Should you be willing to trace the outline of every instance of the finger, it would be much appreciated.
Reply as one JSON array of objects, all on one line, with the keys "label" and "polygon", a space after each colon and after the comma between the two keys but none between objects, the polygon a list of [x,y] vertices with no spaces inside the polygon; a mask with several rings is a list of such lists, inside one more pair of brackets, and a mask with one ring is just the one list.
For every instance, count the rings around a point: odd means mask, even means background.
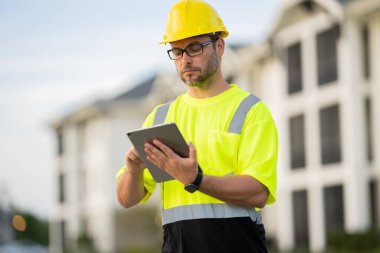
[{"label": "finger", "polygon": [[153,144],[157,146],[167,157],[168,155],[168,157],[173,155],[174,154],[173,150],[158,140],[153,140]]},{"label": "finger", "polygon": [[146,143],[145,148],[146,146],[145,151],[147,155],[147,159],[158,167],[164,170],[165,170],[165,164],[167,161],[168,157],[157,147],[149,143]]},{"label": "finger", "polygon": [[149,143],[146,143],[145,146],[145,151],[147,154],[152,156],[153,155],[158,159],[164,159],[166,156],[159,148]]},{"label": "finger", "polygon": [[147,154],[147,159],[154,164],[157,165],[157,161],[154,155],[152,154]]},{"label": "finger", "polygon": [[152,149],[154,148],[149,144],[148,146],[146,143],[145,147],[144,151],[145,151],[147,159],[151,162],[155,164],[156,166],[157,164],[157,160],[158,160],[156,155],[155,154]]},{"label": "finger", "polygon": [[127,164],[128,161],[130,156],[130,150],[125,153],[125,158],[124,156],[125,160],[125,164]]},{"label": "finger", "polygon": [[160,168],[164,167],[162,165],[162,161],[153,153],[149,153],[146,158],[152,163],[158,167]]},{"label": "finger", "polygon": [[135,148],[133,147],[131,148],[126,152],[125,161],[126,163],[131,162],[135,163],[136,164],[142,163],[142,161],[139,156]]},{"label": "finger", "polygon": [[126,158],[126,162],[131,162],[137,164],[140,162],[138,157],[136,157],[134,153],[131,151],[129,151],[128,156]]},{"label": "finger", "polygon": [[136,154],[132,152],[131,153],[131,160],[135,163],[137,164],[141,162],[141,161],[137,155],[136,157]]},{"label": "finger", "polygon": [[136,158],[140,161],[141,161],[141,159],[138,153],[137,154],[137,150],[134,148],[132,148],[131,151]]}]

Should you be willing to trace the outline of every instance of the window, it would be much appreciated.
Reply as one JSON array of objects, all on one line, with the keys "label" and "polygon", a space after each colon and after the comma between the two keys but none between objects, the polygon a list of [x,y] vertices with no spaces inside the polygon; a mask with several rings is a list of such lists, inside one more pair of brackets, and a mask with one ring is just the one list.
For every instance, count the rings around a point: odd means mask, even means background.
[{"label": "window", "polygon": [[294,169],[304,168],[306,166],[305,157],[305,153],[304,120],[304,115],[300,115],[295,117],[290,118],[290,139],[291,161],[291,168]]},{"label": "window", "polygon": [[64,203],[65,201],[65,175],[61,173],[59,176],[59,203]]},{"label": "window", "polygon": [[58,155],[62,155],[64,151],[63,144],[63,136],[62,129],[58,129],[56,130],[57,140],[57,149]]},{"label": "window", "polygon": [[60,223],[60,230],[61,248],[62,252],[66,252],[67,249],[66,244],[66,222],[62,220]]},{"label": "window", "polygon": [[290,46],[287,50],[287,62],[288,84],[288,94],[290,94],[298,92],[302,90],[302,70],[301,49],[301,45],[302,44],[298,43],[297,44]]},{"label": "window", "polygon": [[370,201],[370,205],[371,223],[374,228],[377,228],[378,221],[378,217],[377,215],[379,210],[378,191],[378,184],[376,180],[371,180],[369,183]]},{"label": "window", "polygon": [[370,163],[373,159],[373,145],[372,141],[373,137],[372,130],[372,120],[371,113],[372,115],[371,105],[371,101],[368,97],[365,101],[365,116],[366,130],[366,134],[367,152],[367,159]]},{"label": "window", "polygon": [[341,161],[341,146],[340,137],[339,106],[335,105],[330,107],[325,108],[320,111],[320,126],[321,148],[321,156],[322,164],[336,163]]},{"label": "window", "polygon": [[343,192],[343,188],[342,184],[337,186],[332,186],[324,188],[324,208],[325,224],[326,234],[335,231],[344,229],[344,213]]},{"label": "window", "polygon": [[362,45],[363,49],[362,53],[363,59],[363,71],[364,77],[368,79],[370,76],[370,54],[369,33],[368,28],[366,25],[362,30]]},{"label": "window", "polygon": [[308,248],[309,242],[309,228],[308,223],[307,192],[306,190],[297,191],[293,192],[292,196],[293,202],[293,213],[294,229],[294,233],[295,243],[297,248]]},{"label": "window", "polygon": [[323,85],[338,79],[337,53],[337,40],[339,36],[339,26],[332,27],[333,28],[318,34],[317,37],[317,56],[318,64],[317,62],[318,72],[318,84]]}]

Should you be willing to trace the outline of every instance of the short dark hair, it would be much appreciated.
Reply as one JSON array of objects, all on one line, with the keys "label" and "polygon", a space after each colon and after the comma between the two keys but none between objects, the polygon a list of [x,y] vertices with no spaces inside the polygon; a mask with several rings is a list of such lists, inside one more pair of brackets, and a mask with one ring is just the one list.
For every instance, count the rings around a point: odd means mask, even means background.
[{"label": "short dark hair", "polygon": [[210,33],[201,35],[202,37],[205,36],[210,37],[213,42],[217,41],[220,37],[221,35],[221,33],[220,32],[216,32],[214,33]]},{"label": "short dark hair", "polygon": [[214,42],[218,40],[221,36],[221,32],[217,32],[213,33],[210,33],[198,35],[197,35],[189,38],[202,37],[210,37],[210,39]]}]

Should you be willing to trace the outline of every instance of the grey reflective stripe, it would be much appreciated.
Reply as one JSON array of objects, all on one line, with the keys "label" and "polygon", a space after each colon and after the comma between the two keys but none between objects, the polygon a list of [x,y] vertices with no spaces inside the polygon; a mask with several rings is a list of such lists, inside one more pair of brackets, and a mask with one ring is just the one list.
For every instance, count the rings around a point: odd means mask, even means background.
[{"label": "grey reflective stripe", "polygon": [[159,107],[156,112],[153,125],[163,124],[165,121],[166,116],[171,103],[173,102],[171,101]]},{"label": "grey reflective stripe", "polygon": [[233,133],[240,134],[244,123],[245,121],[246,115],[253,106],[261,100],[255,96],[251,94],[242,101],[238,107],[230,123],[228,130],[228,132]]},{"label": "grey reflective stripe", "polygon": [[201,219],[208,218],[228,218],[249,217],[258,224],[260,224],[262,219],[261,211],[256,211],[255,208],[247,208],[239,207],[227,204],[195,204],[193,205],[185,205],[168,209],[163,209],[163,225],[171,223],[178,221],[187,220]]}]

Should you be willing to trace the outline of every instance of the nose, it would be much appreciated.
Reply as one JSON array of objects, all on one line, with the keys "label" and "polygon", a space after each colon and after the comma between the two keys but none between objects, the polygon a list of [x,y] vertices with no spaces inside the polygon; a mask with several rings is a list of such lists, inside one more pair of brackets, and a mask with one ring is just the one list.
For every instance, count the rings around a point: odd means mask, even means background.
[{"label": "nose", "polygon": [[192,60],[192,56],[191,58],[186,52],[183,52],[182,58],[180,59],[183,65],[186,65],[191,64]]}]

